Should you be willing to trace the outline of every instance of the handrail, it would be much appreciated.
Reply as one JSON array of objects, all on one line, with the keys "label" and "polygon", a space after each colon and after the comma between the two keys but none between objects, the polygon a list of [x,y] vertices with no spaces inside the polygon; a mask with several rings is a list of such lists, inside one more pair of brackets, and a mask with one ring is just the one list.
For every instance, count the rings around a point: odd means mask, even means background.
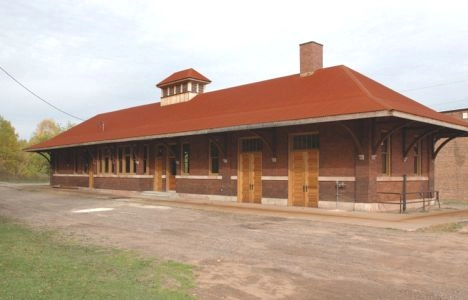
[{"label": "handrail", "polygon": [[[435,200],[437,203],[440,210],[439,191],[433,190],[429,190],[431,191],[411,192],[402,193],[394,192],[377,192],[377,194],[390,195],[399,195],[399,201],[397,202],[380,201],[379,203],[387,204],[400,205],[400,214],[406,212],[406,204],[423,203],[423,211],[427,210],[426,209],[426,201],[429,206],[429,201]],[[407,195],[419,195],[422,199],[407,200]]]}]

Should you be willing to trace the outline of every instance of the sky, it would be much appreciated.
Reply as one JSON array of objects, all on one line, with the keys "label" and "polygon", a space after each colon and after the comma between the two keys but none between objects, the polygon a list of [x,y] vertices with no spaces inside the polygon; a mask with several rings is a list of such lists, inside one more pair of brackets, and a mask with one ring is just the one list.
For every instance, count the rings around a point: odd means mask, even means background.
[{"label": "sky", "polygon": [[[299,73],[299,44],[313,40],[324,45],[324,67],[345,65],[437,111],[468,108],[468,19],[464,2],[456,0],[436,1],[365,1],[245,0],[227,1],[201,0],[197,1],[101,0],[0,0],[0,66],[35,94],[71,115],[86,119],[101,113],[160,101],[160,90],[154,85],[178,70],[194,68],[213,82],[205,88],[207,92],[248,83]],[[77,124],[81,121],[54,109],[35,97],[0,70],[0,116],[11,122],[20,138],[29,140],[41,120],[51,118],[63,126],[69,123]]]}]

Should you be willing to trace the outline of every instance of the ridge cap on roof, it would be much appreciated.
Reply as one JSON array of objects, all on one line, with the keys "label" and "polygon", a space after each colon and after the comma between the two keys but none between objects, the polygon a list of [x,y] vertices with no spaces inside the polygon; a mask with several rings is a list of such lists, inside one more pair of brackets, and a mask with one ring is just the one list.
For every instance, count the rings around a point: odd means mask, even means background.
[{"label": "ridge cap on roof", "polygon": [[[356,71],[344,65],[340,65],[339,67],[341,67],[344,71],[351,79],[363,93],[365,93],[367,96],[381,105],[389,111],[394,110],[388,103],[382,99],[372,94],[369,90],[355,75]],[[363,75],[359,73],[360,75],[365,76]]]}]

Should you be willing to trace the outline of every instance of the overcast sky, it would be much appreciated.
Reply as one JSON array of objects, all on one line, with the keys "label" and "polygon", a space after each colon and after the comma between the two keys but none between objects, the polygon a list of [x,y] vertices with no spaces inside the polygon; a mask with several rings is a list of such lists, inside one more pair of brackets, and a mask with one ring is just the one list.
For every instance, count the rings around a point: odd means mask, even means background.
[{"label": "overcast sky", "polygon": [[[69,113],[86,119],[103,112],[159,101],[160,91],[154,85],[174,72],[192,67],[213,81],[207,91],[299,73],[299,43],[314,41],[324,44],[324,66],[345,65],[436,110],[449,110],[468,107],[468,13],[463,1],[304,1],[266,1],[260,0],[212,1],[78,0],[0,0],[0,66],[41,97]],[[38,123],[45,118],[51,118],[64,125],[68,122],[80,122],[51,108],[33,96],[0,71],[0,115],[11,122],[21,138],[29,139]]]}]

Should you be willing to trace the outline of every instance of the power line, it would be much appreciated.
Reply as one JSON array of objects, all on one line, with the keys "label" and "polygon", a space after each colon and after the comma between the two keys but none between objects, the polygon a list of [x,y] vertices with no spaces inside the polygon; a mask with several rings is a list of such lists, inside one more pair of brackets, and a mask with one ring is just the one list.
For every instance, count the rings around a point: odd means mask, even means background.
[{"label": "power line", "polygon": [[418,90],[431,88],[435,87],[444,86],[461,83],[468,82],[468,79],[463,80],[455,81],[445,83],[433,84],[434,85],[425,86],[421,87],[413,88],[402,90],[403,92],[412,91]]},{"label": "power line", "polygon": [[81,121],[83,121],[85,120],[81,118],[71,114],[59,108],[41,97],[32,91],[15,78],[10,74],[1,66],[0,65],[0,69],[8,76],[19,85],[30,93],[37,98],[46,104],[58,111],[64,114]]}]

